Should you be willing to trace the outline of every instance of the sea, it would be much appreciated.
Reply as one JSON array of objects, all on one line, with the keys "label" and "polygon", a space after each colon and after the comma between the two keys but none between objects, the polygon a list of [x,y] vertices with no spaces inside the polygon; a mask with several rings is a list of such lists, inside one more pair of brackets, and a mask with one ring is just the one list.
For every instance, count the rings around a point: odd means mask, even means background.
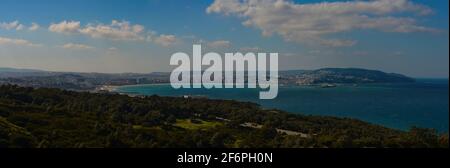
[{"label": "sea", "polygon": [[122,86],[115,89],[116,92],[135,95],[153,95],[179,97],[185,96],[200,97],[206,97],[212,99],[223,99],[259,103],[263,108],[270,109],[277,109],[292,113],[307,115],[344,117],[357,119],[391,128],[403,130],[407,130],[414,126],[426,128],[433,128],[442,133],[448,133],[449,127],[449,86],[448,79],[417,79],[416,83],[386,84],[377,84],[337,85],[336,87],[306,86],[280,86],[277,98],[270,100],[263,100],[259,99],[259,89],[174,89],[168,84],[156,84],[144,85]]}]

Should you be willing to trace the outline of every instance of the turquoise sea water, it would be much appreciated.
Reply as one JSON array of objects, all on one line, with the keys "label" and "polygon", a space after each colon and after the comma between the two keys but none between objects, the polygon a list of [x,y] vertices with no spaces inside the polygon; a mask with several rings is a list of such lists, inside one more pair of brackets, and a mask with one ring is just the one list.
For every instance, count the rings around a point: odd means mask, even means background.
[{"label": "turquoise sea water", "polygon": [[257,103],[261,105],[265,108],[275,108],[294,113],[299,113],[309,115],[314,115],[346,117],[359,119],[393,128],[406,130],[412,126],[417,126],[437,129],[441,132],[448,132],[449,126],[449,89],[448,80],[432,79],[418,79],[417,83],[405,84],[381,84],[351,85],[341,85],[334,88],[322,88],[315,86],[290,86],[280,87],[278,97],[272,100],[259,100],[259,89],[183,89],[175,90],[169,84],[161,85],[147,85],[125,86],[117,88],[117,92],[123,93],[145,95],[176,96],[190,95],[193,96],[204,96],[214,99],[231,99],[241,101],[248,101]]}]

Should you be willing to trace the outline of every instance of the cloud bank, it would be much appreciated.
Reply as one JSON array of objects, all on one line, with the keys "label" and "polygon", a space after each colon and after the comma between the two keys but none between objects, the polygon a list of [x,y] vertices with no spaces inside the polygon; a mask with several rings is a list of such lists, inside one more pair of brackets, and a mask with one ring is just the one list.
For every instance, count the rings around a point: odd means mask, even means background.
[{"label": "cloud bank", "polygon": [[22,46],[33,47],[37,47],[41,46],[40,44],[36,44],[31,42],[27,40],[21,39],[17,39],[2,37],[0,37],[0,45],[11,45]]},{"label": "cloud bank", "polygon": [[412,2],[408,0],[384,0],[362,1],[330,2],[299,4],[286,0],[215,0],[206,10],[207,13],[216,13],[231,16],[236,16],[243,20],[243,24],[249,27],[253,27],[261,30],[264,36],[270,36],[274,34],[280,35],[287,41],[316,45],[316,44],[335,47],[342,47],[355,45],[356,41],[349,39],[334,38],[329,36],[340,33],[355,30],[375,30],[385,32],[403,33],[420,32],[438,32],[439,30],[418,25],[415,18],[402,16],[400,15],[407,13],[417,17],[432,14],[433,12],[429,7]]}]

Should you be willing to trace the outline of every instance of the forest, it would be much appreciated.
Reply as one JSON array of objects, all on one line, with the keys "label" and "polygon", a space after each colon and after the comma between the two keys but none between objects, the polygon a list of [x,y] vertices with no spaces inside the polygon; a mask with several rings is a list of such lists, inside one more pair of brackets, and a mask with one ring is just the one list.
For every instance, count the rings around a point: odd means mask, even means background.
[{"label": "forest", "polygon": [[158,96],[133,97],[117,94],[79,92],[57,89],[22,87],[14,85],[1,85],[0,90],[0,148],[312,148],[448,148],[448,133],[440,134],[434,129],[413,127],[407,131],[398,130],[372,124],[355,119],[320,116],[311,116],[287,113],[279,110],[262,108],[258,104],[228,100],[214,100],[203,98],[162,97]]}]

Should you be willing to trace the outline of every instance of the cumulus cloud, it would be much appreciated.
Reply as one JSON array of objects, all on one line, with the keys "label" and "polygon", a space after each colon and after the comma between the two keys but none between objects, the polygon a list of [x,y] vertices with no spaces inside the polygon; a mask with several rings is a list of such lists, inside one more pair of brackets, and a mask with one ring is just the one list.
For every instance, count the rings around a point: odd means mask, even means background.
[{"label": "cumulus cloud", "polygon": [[12,22],[0,22],[0,29],[13,30],[22,30],[24,27],[24,25],[20,24],[19,21],[14,21]]},{"label": "cumulus cloud", "polygon": [[30,31],[35,31],[39,29],[40,27],[40,25],[36,23],[33,22],[29,28],[27,29]]},{"label": "cumulus cloud", "polygon": [[79,21],[63,21],[59,23],[50,25],[49,30],[52,32],[67,34],[72,34],[76,33],[86,35],[93,38],[101,38],[113,40],[127,40],[131,41],[140,40],[144,40],[145,36],[141,34],[144,30],[144,26],[140,25],[132,25],[126,21],[119,21],[113,20],[111,24],[105,25],[107,24],[89,24],[84,27],[81,26]]},{"label": "cumulus cloud", "polygon": [[172,35],[167,35],[161,34],[161,35],[153,40],[154,43],[167,47],[172,45],[176,43],[177,41],[177,40],[176,36]]},{"label": "cumulus cloud", "polygon": [[27,29],[31,31],[35,31],[35,30],[39,29],[40,26],[36,23],[31,23],[31,26],[27,28],[26,26],[22,24],[18,21],[14,21],[12,22],[0,22],[0,29],[12,30],[16,30],[19,31]]},{"label": "cumulus cloud", "polygon": [[231,42],[229,41],[223,40],[219,40],[217,41],[207,42],[207,46],[213,48],[229,48],[231,46]]},{"label": "cumulus cloud", "polygon": [[27,40],[21,39],[17,39],[2,37],[0,37],[0,45],[15,45],[20,46],[35,47],[42,46],[39,44],[35,44]]},{"label": "cumulus cloud", "polygon": [[[216,13],[236,16],[242,19],[245,26],[254,27],[261,30],[264,36],[270,36],[274,34],[280,35],[287,41],[292,41],[309,44],[319,44],[327,46],[341,47],[354,45],[356,41],[349,39],[334,39],[329,37],[330,35],[355,30],[376,30],[386,32],[408,33],[413,32],[436,32],[439,30],[423,26],[418,25],[414,16],[428,15],[434,12],[430,8],[407,0],[387,0],[332,2],[323,2],[304,4],[298,4],[292,1],[284,0],[215,0],[206,10],[207,13]],[[412,15],[411,17],[401,16],[406,13]]]},{"label": "cumulus cloud", "polygon": [[102,38],[114,40],[128,40],[132,41],[141,40],[145,40],[145,35],[144,37],[141,33],[145,30],[144,26],[140,25],[131,25],[129,22],[125,21],[120,22],[120,21],[113,20],[111,24],[109,25],[100,24],[96,25],[88,25],[84,28],[80,29],[80,33],[87,35],[93,38]]},{"label": "cumulus cloud", "polygon": [[54,24],[51,24],[48,29],[50,30],[48,31],[59,33],[67,34],[78,33],[80,29],[80,22],[78,21],[62,21],[62,22]]},{"label": "cumulus cloud", "polygon": [[63,44],[62,48],[67,49],[83,50],[87,50],[94,49],[94,47],[82,44],[68,43],[64,45]]},{"label": "cumulus cloud", "polygon": [[105,39],[117,41],[132,41],[153,42],[160,45],[165,46],[169,46],[177,42],[178,40],[175,35],[169,35],[161,34],[159,35],[155,32],[150,30],[146,30],[144,26],[137,24],[132,24],[127,21],[123,21],[111,20],[113,21],[109,24],[98,23],[94,24],[90,23],[84,26],[81,25],[79,21],[63,21],[59,23],[49,25],[49,31],[68,35],[69,34],[75,34],[84,35],[93,38]]}]

